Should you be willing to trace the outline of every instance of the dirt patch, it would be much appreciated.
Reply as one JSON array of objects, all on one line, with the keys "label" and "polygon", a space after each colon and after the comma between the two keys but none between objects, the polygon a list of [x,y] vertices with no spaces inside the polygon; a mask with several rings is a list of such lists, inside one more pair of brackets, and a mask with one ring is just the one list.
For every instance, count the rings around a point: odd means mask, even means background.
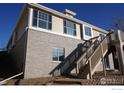
[{"label": "dirt patch", "polygon": [[28,79],[14,79],[10,80],[5,84],[8,85],[46,85],[46,84],[51,82],[56,78],[52,77],[42,77],[42,78]]}]

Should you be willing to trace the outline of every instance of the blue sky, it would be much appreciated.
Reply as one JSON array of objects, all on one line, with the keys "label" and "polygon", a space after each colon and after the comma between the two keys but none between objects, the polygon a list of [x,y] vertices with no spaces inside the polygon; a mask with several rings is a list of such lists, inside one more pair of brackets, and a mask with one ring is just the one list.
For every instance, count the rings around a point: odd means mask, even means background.
[{"label": "blue sky", "polygon": [[[65,10],[63,9],[69,9],[77,13],[76,19],[77,18],[84,21],[92,24],[99,27],[107,30],[112,28],[113,26],[113,20],[118,17],[124,17],[124,4],[82,4],[67,4],[61,3],[57,4],[49,4],[45,3],[41,5],[44,5],[48,7],[56,10],[62,12]],[[21,10],[23,6],[23,4],[0,4],[0,35],[0,48],[1,48],[5,47],[15,26],[17,20],[20,14]]]}]

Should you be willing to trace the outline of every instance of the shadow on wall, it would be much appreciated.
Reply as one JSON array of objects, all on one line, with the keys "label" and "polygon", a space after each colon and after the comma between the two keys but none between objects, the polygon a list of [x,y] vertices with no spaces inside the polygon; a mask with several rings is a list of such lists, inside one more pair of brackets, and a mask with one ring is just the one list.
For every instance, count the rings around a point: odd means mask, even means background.
[{"label": "shadow on wall", "polygon": [[[55,67],[49,74],[56,75],[54,76],[65,75],[69,75],[70,72],[76,67],[76,63],[77,61],[85,52],[90,46],[92,43],[92,41],[88,40],[86,42],[82,44],[83,43],[78,44],[77,48],[74,49],[65,59],[65,60]],[[63,69],[63,68],[65,65],[66,63],[66,66],[70,66],[68,68],[64,67],[67,69]]]}]

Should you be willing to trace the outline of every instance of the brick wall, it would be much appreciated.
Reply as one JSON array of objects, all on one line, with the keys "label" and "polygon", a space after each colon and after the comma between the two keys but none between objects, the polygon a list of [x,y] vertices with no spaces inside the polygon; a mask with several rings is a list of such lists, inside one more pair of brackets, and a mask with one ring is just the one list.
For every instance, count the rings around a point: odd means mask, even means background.
[{"label": "brick wall", "polygon": [[77,46],[79,43],[83,42],[82,40],[70,38],[62,36],[49,33],[41,31],[31,30],[31,28],[28,32],[28,36],[27,49],[26,59],[25,72],[25,78],[35,78],[40,77],[49,76],[49,73],[60,63],[58,62],[52,62],[52,48],[55,47],[65,48],[65,57],[69,55]]}]

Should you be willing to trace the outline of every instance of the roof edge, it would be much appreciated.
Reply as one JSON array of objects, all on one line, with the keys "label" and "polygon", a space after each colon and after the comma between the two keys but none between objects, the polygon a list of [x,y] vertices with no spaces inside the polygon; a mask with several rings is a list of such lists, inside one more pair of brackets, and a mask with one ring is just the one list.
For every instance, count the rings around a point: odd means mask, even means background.
[{"label": "roof edge", "polygon": [[34,7],[45,10],[46,11],[59,16],[62,17],[66,18],[70,20],[75,21],[78,23],[90,26],[99,30],[103,32],[104,33],[108,33],[108,31],[93,25],[83,21],[76,18],[69,17],[65,15],[65,14],[55,10],[47,7],[40,4],[34,3],[28,3],[28,5]]}]

